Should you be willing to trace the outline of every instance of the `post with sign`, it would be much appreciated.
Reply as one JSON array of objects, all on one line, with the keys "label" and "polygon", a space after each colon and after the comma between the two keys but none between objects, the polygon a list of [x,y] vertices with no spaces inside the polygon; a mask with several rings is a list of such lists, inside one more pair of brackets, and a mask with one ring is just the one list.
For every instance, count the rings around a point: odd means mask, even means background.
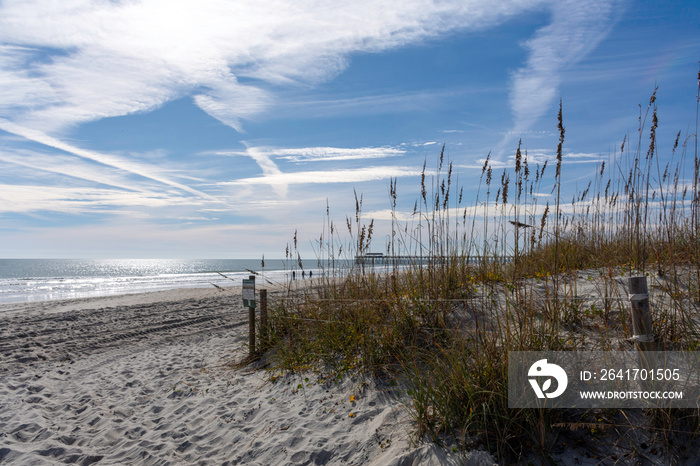
[{"label": "post with sign", "polygon": [[243,279],[242,290],[243,303],[245,307],[248,307],[249,311],[249,353],[251,356],[255,354],[255,309],[256,305],[255,296],[255,276],[251,275],[248,279]]}]

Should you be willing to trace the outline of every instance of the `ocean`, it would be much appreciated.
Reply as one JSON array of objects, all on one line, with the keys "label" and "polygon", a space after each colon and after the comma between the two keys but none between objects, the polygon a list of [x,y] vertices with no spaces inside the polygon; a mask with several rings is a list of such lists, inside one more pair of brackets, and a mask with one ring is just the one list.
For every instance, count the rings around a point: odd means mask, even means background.
[{"label": "ocean", "polygon": [[[108,260],[86,259],[0,259],[0,303],[11,303],[80,298],[147,292],[181,288],[224,286],[241,286],[243,278],[247,278],[252,270],[262,274],[257,280],[265,279],[273,283],[283,283],[290,278],[292,266],[298,267],[297,261],[265,260],[265,269],[261,265],[261,260],[213,259],[200,260],[148,259],[114,259]],[[313,260],[313,264],[304,262],[305,271],[318,271],[318,264]],[[300,273],[297,269],[297,279]]]}]

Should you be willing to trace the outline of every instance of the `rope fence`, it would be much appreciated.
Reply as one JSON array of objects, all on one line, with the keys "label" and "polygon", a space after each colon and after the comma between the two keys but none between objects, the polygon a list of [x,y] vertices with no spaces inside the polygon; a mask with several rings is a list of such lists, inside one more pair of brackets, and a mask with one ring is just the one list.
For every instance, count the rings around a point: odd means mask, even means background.
[{"label": "rope fence", "polygon": [[[352,298],[348,299],[340,298],[311,298],[304,296],[296,296],[294,297],[286,297],[281,299],[295,299],[306,302],[388,302],[393,301],[389,298],[383,299],[372,299]],[[413,302],[463,302],[476,299],[479,297],[455,298],[421,298],[415,299],[407,297],[405,298],[398,298],[409,300]],[[559,296],[558,300],[583,300],[581,301],[598,299],[613,300],[620,300],[629,301],[631,297],[623,297],[617,296],[611,297],[587,296]],[[537,296],[532,299],[541,300],[545,300],[549,298],[542,296]]]},{"label": "rope fence", "polygon": [[[646,282],[646,277],[630,277],[629,282],[630,293],[625,296],[557,296],[556,299],[563,301],[579,301],[602,300],[629,301],[631,306],[631,314],[633,326],[633,332],[632,339],[640,350],[648,351],[655,347],[649,300],[649,294]],[[380,298],[314,298],[307,295],[285,296],[281,300],[290,300],[305,303],[321,303],[325,302],[346,303],[391,303],[394,299]],[[488,297],[485,295],[462,298],[423,298],[413,299],[409,297],[398,297],[399,301],[404,300],[421,303],[449,303],[458,302],[462,303],[481,298]],[[334,324],[350,324],[353,322],[324,319],[316,319],[294,316],[276,316],[280,318],[308,322],[320,322]],[[264,336],[267,331],[267,290],[260,290],[265,297],[262,301],[261,318],[261,332]],[[251,354],[255,352],[255,315],[251,312],[250,319],[250,326]],[[546,300],[552,298],[545,296],[531,296],[531,300]],[[379,326],[392,326],[389,324],[375,323]],[[444,328],[429,328],[435,330],[444,330]]]}]

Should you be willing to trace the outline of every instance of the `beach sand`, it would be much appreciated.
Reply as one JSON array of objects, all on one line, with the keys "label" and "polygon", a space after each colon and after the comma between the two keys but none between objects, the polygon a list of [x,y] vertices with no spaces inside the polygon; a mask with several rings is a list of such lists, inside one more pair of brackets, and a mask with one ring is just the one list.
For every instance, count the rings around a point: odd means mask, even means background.
[{"label": "beach sand", "polygon": [[222,292],[215,289],[186,289],[152,293],[0,306],[0,464],[94,464],[361,464],[384,465],[462,464],[493,465],[493,456],[478,450],[466,455],[447,453],[431,443],[412,444],[413,425],[405,404],[409,401],[377,380],[347,377],[340,381],[318,381],[318,374],[281,374],[250,366],[236,369],[231,365],[247,356],[247,311],[242,305],[239,289]]}]

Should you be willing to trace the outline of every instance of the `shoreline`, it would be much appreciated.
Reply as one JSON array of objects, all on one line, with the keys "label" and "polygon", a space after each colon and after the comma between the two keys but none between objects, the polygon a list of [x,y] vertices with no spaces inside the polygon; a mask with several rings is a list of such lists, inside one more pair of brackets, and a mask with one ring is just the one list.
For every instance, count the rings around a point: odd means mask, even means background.
[{"label": "shoreline", "polygon": [[[182,288],[205,288],[238,286],[255,270],[261,284],[270,281],[276,284],[284,284],[289,282],[296,263],[290,267],[281,260],[268,260],[268,268],[261,268],[260,260],[238,259],[147,260],[143,259],[103,260],[38,259],[34,260],[18,259],[0,259],[0,304],[13,304],[51,300],[76,299],[171,290]],[[323,270],[315,268],[320,264],[307,261],[305,270],[321,275]]]},{"label": "shoreline", "polygon": [[[240,298],[242,290],[240,285],[222,287],[223,291],[212,286],[206,287],[185,287],[162,290],[130,293],[112,294],[100,296],[43,300],[8,303],[0,303],[0,318],[22,312],[53,313],[66,312],[90,309],[111,308],[140,305],[146,305],[164,302],[172,302],[193,299],[203,299],[226,296]],[[276,292],[286,288],[283,284],[268,285],[264,287],[272,292]]]},{"label": "shoreline", "polygon": [[[145,288],[137,286],[115,290],[108,288],[86,292],[67,292],[55,293],[56,297],[49,293],[37,293],[11,297],[4,297],[0,304],[0,313],[4,307],[42,305],[48,302],[78,302],[84,300],[91,300],[110,299],[119,300],[121,296],[136,295],[149,295],[155,293],[182,293],[182,290],[217,290],[222,288],[228,291],[241,287],[241,282],[231,284],[231,279],[227,278],[203,283],[164,285]],[[266,284],[266,288],[278,289],[285,286],[285,282],[278,282],[271,285]]]}]

